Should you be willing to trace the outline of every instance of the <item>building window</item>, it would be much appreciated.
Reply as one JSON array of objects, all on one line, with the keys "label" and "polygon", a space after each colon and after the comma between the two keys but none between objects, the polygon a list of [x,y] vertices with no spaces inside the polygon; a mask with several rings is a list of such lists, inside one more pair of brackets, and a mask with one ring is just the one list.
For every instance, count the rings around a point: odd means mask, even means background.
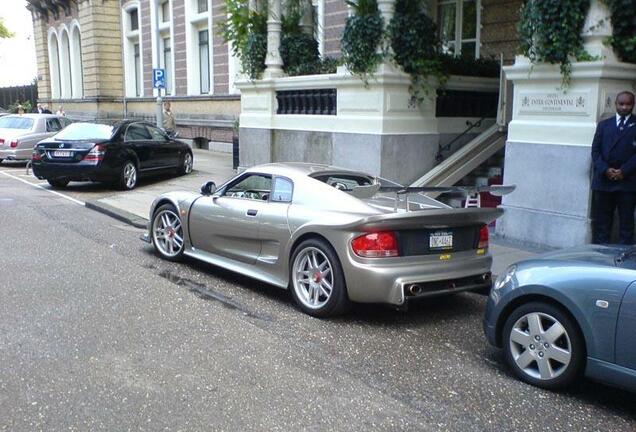
[{"label": "building window", "polygon": [[162,39],[163,49],[163,67],[165,70],[166,94],[172,94],[172,79],[173,75],[172,66],[173,65],[172,58],[171,37],[167,37]]},{"label": "building window", "polygon": [[130,31],[137,31],[139,28],[138,11],[137,9],[133,9],[129,12],[130,24]]},{"label": "building window", "polygon": [[480,0],[443,0],[438,3],[437,16],[438,29],[444,52],[458,56],[463,56],[477,58],[479,57],[480,28]]},{"label": "building window", "polygon": [[140,44],[136,43],[138,44],[134,44],[134,65],[135,87],[135,96],[141,96],[142,92],[141,93],[142,87],[142,72],[141,63],[140,48]]},{"label": "building window", "polygon": [[200,88],[201,94],[205,94],[210,92],[210,79],[209,56],[209,52],[208,29],[199,31],[199,64]]},{"label": "building window", "polygon": [[48,46],[50,74],[51,92],[51,96],[54,100],[60,98],[61,94],[61,84],[59,50],[59,46],[57,34],[52,29],[49,34]]},{"label": "building window", "polygon": [[170,1],[166,1],[161,4],[161,22],[165,22],[163,23],[169,22],[170,18]]},{"label": "building window", "polygon": [[199,13],[203,13],[208,11],[208,0],[197,0],[197,12]]}]

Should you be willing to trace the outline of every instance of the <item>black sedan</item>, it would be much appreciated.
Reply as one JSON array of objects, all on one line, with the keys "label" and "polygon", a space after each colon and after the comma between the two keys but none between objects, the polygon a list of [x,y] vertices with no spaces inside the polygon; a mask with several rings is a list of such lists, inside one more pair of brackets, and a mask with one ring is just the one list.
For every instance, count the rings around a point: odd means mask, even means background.
[{"label": "black sedan", "polygon": [[179,175],[191,173],[193,162],[192,151],[186,143],[169,138],[164,131],[146,122],[125,120],[112,126],[92,123],[73,123],[54,136],[38,143],[33,152],[32,159],[33,174],[40,179],[45,179],[54,187],[64,187],[71,181],[84,181],[107,182],[127,191],[135,187],[140,176],[174,171]]}]

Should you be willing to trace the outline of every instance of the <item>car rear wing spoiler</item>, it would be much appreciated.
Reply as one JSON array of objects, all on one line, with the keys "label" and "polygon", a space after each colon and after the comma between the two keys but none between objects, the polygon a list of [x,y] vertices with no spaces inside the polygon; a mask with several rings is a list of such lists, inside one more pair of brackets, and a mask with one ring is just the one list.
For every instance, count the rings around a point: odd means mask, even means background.
[{"label": "car rear wing spoiler", "polygon": [[493,185],[489,186],[459,186],[437,187],[411,187],[389,186],[380,186],[376,192],[393,192],[399,195],[414,193],[461,193],[467,195],[472,195],[483,192],[487,192],[494,196],[501,196],[506,195],[512,192],[516,189],[516,185]]},{"label": "car rear wing spoiler", "polygon": [[425,228],[429,229],[468,226],[485,225],[498,218],[503,214],[503,210],[498,208],[482,208],[472,207],[470,208],[450,208],[428,209],[424,211],[414,211],[402,213],[392,213],[370,216],[342,227],[345,229],[357,231],[395,230],[402,229],[421,229]]}]

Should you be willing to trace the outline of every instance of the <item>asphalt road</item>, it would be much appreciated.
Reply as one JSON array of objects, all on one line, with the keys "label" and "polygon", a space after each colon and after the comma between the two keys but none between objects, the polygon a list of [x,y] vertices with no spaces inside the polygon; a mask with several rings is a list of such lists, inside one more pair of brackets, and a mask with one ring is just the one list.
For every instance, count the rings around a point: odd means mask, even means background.
[{"label": "asphalt road", "polygon": [[486,431],[636,431],[636,395],[587,381],[567,393],[552,393],[528,386],[511,377],[498,352],[487,346],[480,327],[485,298],[469,293],[422,303],[404,313],[377,306],[356,306],[349,315],[333,320],[317,320],[299,312],[286,292],[191,260],[179,265],[159,260],[138,238],[141,232],[48,191],[47,184],[37,188],[2,174],[0,169],[0,430],[21,431],[49,430],[375,430]]}]

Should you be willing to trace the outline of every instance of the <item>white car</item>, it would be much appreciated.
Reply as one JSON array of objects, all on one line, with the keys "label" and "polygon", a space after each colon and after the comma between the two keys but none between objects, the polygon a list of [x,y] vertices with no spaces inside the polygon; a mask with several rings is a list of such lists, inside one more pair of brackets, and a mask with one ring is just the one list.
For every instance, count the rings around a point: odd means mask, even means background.
[{"label": "white car", "polygon": [[72,122],[64,117],[51,114],[12,114],[0,117],[0,163],[4,160],[30,160],[31,158],[34,146],[40,141],[54,135]]}]

